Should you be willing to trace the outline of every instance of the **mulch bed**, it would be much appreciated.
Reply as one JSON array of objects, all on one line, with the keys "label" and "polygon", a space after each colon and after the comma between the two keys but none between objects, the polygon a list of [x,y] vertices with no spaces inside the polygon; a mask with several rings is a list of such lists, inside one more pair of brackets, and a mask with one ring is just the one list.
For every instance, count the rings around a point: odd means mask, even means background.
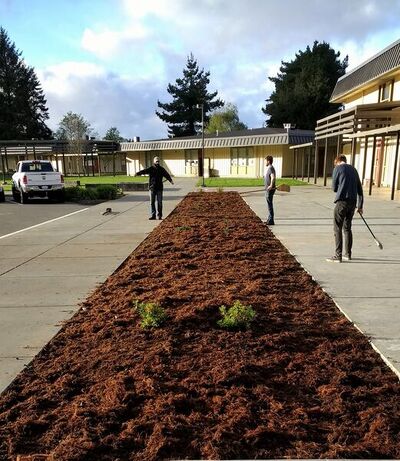
[{"label": "mulch bed", "polygon": [[[122,460],[306,458],[400,458],[400,387],[398,379],[386,366],[364,337],[338,310],[333,302],[311,278],[236,193],[194,193],[188,195],[168,218],[159,225],[112,276],[85,301],[79,311],[0,397],[0,460],[13,459],[19,454],[51,454],[55,460]],[[252,305],[258,315],[251,328],[244,331],[225,331],[218,326],[219,306],[232,304],[236,300]],[[167,311],[169,319],[161,328],[148,331],[141,328],[132,304],[133,300],[159,302]]]}]

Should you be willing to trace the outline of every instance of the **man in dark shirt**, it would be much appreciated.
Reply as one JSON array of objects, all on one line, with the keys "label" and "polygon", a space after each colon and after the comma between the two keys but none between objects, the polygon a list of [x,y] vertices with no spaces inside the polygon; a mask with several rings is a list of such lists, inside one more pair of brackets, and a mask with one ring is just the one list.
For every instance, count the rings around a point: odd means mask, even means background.
[{"label": "man in dark shirt", "polygon": [[264,178],[264,181],[266,193],[266,198],[268,209],[269,214],[267,220],[267,225],[274,225],[274,216],[273,199],[276,189],[276,174],[275,170],[273,166],[273,156],[268,156],[265,158],[266,162],[266,166],[267,166]]},{"label": "man in dark shirt", "polygon": [[162,209],[163,187],[163,178],[165,178],[172,184],[174,184],[172,179],[168,172],[160,165],[160,161],[159,157],[154,157],[154,163],[151,167],[141,170],[134,175],[136,176],[145,175],[149,175],[149,182],[150,204],[151,215],[149,219],[152,220],[156,219],[156,209],[155,202],[157,198],[157,213],[158,219],[162,220]]},{"label": "man in dark shirt", "polygon": [[326,260],[330,262],[342,262],[342,255],[343,243],[342,230],[344,234],[345,253],[343,259],[351,260],[352,254],[352,245],[353,241],[351,228],[353,216],[356,209],[361,215],[363,212],[363,192],[361,182],[357,170],[352,166],[347,164],[346,155],[339,155],[335,160],[335,167],[332,176],[332,189],[336,194],[335,198],[334,221],[335,251],[335,255]]}]

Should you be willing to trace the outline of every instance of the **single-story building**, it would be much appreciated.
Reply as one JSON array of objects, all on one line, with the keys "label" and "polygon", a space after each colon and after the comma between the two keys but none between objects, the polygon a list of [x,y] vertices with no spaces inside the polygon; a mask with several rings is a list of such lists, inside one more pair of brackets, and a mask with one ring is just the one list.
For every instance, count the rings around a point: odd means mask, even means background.
[{"label": "single-story building", "polygon": [[133,175],[140,170],[152,165],[154,156],[159,156],[163,164],[171,175],[180,177],[189,176],[203,176],[203,162],[204,164],[204,176],[227,177],[263,177],[265,165],[264,159],[268,154],[273,156],[277,177],[293,176],[294,155],[289,146],[302,143],[313,142],[315,131],[279,128],[259,128],[213,134],[208,134],[196,136],[148,141],[124,142],[120,145],[121,151],[126,154],[126,166],[128,175]]}]

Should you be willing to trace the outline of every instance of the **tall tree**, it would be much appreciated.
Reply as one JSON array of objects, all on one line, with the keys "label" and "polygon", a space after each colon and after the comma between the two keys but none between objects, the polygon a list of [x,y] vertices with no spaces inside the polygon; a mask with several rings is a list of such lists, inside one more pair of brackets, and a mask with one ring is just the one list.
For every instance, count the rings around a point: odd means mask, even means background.
[{"label": "tall tree", "polygon": [[0,139],[29,139],[34,138],[45,139],[51,137],[51,131],[47,126],[45,122],[49,117],[44,94],[39,81],[32,67],[27,66],[21,56],[21,52],[16,49],[15,43],[11,42],[4,28],[0,27]]},{"label": "tall tree", "polygon": [[115,127],[110,127],[107,131],[103,139],[106,140],[110,140],[116,142],[122,142],[125,140],[120,134],[119,130]]},{"label": "tall tree", "polygon": [[77,114],[69,111],[62,119],[59,123],[59,127],[56,133],[56,138],[62,140],[68,141],[68,149],[71,154],[76,156],[78,160],[77,165],[77,170],[79,177],[81,172],[82,156],[84,145],[87,139],[93,131],[89,122],[83,118],[82,114]]},{"label": "tall tree", "polygon": [[292,62],[282,62],[279,74],[275,77],[267,77],[275,84],[275,88],[262,111],[268,116],[267,125],[271,127],[282,127],[284,123],[295,124],[297,128],[308,129],[314,129],[317,120],[337,112],[341,106],[340,104],[331,104],[329,100],[337,80],[344,74],[348,64],[347,55],[341,62],[339,58],[340,53],[331,48],[328,43],[315,41],[311,50],[308,45],[305,51],[299,51]]},{"label": "tall tree", "polygon": [[158,101],[158,107],[163,110],[162,112],[156,111],[157,116],[168,124],[168,129],[169,137],[176,137],[196,135],[201,129],[201,108],[198,107],[203,105],[204,115],[204,125],[208,124],[209,118],[208,113],[213,110],[223,106],[224,102],[220,99],[216,99],[218,92],[208,93],[207,86],[210,82],[210,72],[200,71],[197,62],[191,53],[187,60],[186,68],[183,71],[183,78],[178,78],[175,85],[169,84],[167,90],[174,100],[170,103],[162,103]]},{"label": "tall tree", "polygon": [[216,110],[211,114],[207,127],[204,131],[211,134],[217,132],[228,132],[230,131],[248,129],[247,125],[246,125],[239,120],[239,118],[237,106],[231,103],[227,103],[224,107]]}]

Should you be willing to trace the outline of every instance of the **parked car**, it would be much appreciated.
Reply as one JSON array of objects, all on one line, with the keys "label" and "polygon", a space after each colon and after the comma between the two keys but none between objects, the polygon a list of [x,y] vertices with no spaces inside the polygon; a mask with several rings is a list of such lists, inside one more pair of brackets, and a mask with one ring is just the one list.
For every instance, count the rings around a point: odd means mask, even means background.
[{"label": "parked car", "polygon": [[56,200],[60,202],[64,201],[64,180],[63,175],[59,172],[55,171],[50,161],[38,160],[32,161],[28,160],[18,162],[16,171],[12,177],[12,193],[14,200],[19,201],[23,204],[27,202],[28,198],[36,196],[41,197],[47,197]]},{"label": "parked car", "polygon": [[0,202],[4,202],[5,200],[5,193],[4,189],[0,184]]}]

